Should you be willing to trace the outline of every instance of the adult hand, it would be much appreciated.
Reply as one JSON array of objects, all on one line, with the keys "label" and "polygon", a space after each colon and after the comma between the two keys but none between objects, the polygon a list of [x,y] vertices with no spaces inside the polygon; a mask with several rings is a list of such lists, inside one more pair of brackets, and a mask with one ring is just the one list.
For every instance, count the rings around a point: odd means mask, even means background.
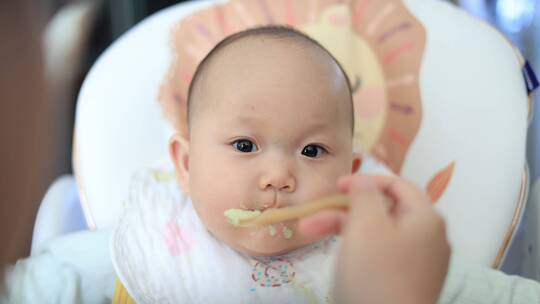
[{"label": "adult hand", "polygon": [[[350,211],[328,211],[314,215],[301,221],[299,230],[305,234],[314,235],[341,234],[342,238],[337,263],[335,287],[335,295],[338,303],[370,303],[431,304],[436,303],[442,288],[447,272],[450,251],[445,232],[445,224],[441,216],[436,213],[426,195],[413,185],[397,177],[363,175],[365,176],[348,176],[339,180],[338,185],[340,190],[349,194],[351,201]],[[388,207],[386,196],[394,203]]]}]

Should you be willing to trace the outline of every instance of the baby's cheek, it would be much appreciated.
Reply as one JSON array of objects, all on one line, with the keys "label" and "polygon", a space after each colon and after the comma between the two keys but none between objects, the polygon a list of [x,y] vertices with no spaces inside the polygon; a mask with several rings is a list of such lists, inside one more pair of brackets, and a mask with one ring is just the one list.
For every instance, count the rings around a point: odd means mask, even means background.
[{"label": "baby's cheek", "polygon": [[309,186],[309,192],[315,193],[313,196],[317,197],[338,191],[337,184],[337,180],[340,176],[345,174],[335,170],[329,169],[327,170],[321,170],[315,174],[310,174],[305,176],[305,184]]},{"label": "baby's cheek", "polygon": [[241,203],[238,198],[236,198],[235,191],[230,189],[228,190],[224,187],[216,185],[216,187],[209,186],[207,189],[201,189],[193,198],[195,207],[199,215],[207,227],[211,229],[222,229],[229,228],[230,224],[229,225],[226,218],[224,215],[225,210],[233,208],[241,208]]}]

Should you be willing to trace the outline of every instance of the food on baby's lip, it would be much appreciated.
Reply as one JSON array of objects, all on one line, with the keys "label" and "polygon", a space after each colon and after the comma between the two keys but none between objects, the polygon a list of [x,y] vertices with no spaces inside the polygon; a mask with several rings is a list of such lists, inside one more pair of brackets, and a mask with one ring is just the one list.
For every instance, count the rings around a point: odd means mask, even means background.
[{"label": "food on baby's lip", "polygon": [[293,232],[290,228],[286,227],[284,227],[283,230],[283,237],[284,235],[285,239],[289,239],[293,236]]},{"label": "food on baby's lip", "polygon": [[[241,222],[255,218],[261,214],[261,210],[254,210],[236,209],[232,208],[234,209],[229,209],[224,212],[225,217],[228,219],[229,223],[236,227],[242,227]],[[284,226],[282,230],[282,234],[285,239],[291,239],[293,235],[293,230],[288,227]],[[272,225],[268,225],[268,231],[270,236],[277,236],[277,229]]]},{"label": "food on baby's lip", "polygon": [[241,221],[251,219],[256,217],[260,215],[262,213],[258,210],[253,210],[233,209],[229,209],[224,212],[225,216],[233,226],[239,226]]},{"label": "food on baby's lip", "polygon": [[269,228],[269,232],[270,236],[275,236],[277,234],[277,230],[276,229],[273,225],[269,225],[268,228]]}]

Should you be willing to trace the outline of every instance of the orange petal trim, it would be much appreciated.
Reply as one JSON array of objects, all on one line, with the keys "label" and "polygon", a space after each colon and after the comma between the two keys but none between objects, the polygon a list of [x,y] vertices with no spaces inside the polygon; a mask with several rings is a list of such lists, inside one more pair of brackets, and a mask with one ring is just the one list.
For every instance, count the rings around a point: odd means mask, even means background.
[{"label": "orange petal trim", "polygon": [[455,164],[455,160],[446,167],[433,176],[426,187],[427,193],[432,203],[436,203],[444,193],[446,189],[450,182],[454,170]]}]

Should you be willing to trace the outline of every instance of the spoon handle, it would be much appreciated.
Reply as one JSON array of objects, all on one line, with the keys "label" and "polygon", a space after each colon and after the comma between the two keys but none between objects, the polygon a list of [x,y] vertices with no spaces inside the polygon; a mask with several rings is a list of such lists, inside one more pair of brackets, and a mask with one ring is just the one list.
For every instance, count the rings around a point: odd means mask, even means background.
[{"label": "spoon handle", "polygon": [[332,209],[346,209],[349,205],[349,200],[347,195],[343,194],[335,194],[303,204],[298,206],[274,209],[267,209],[258,216],[254,218],[241,223],[244,226],[254,226],[252,225],[261,226],[268,225],[288,220],[309,216],[323,210]]}]

